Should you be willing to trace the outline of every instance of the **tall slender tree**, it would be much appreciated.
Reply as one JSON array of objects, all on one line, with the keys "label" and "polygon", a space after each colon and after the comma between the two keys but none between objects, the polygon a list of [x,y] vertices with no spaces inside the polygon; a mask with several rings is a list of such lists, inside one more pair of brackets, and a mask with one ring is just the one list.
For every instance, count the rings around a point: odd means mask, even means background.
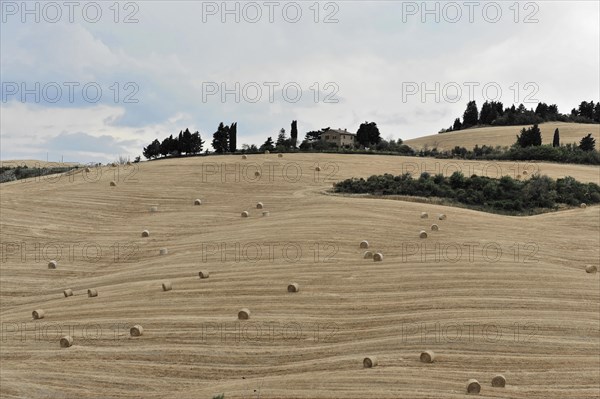
[{"label": "tall slender tree", "polygon": [[560,147],[560,141],[559,130],[560,129],[556,128],[554,133],[553,140],[553,147]]},{"label": "tall slender tree", "polygon": [[295,120],[293,120],[291,124],[291,144],[293,148],[297,148],[298,133],[297,126],[297,121]]},{"label": "tall slender tree", "polygon": [[237,143],[237,122],[235,122],[230,126],[229,131],[229,152],[234,153],[236,152],[237,148],[236,149]]}]

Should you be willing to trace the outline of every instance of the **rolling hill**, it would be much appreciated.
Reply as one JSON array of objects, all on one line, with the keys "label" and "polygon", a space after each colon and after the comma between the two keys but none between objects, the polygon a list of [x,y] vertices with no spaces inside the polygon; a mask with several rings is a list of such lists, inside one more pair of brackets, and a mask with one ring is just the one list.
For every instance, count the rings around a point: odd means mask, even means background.
[{"label": "rolling hill", "polygon": [[[485,145],[494,147],[499,146],[510,146],[515,143],[517,135],[523,127],[529,127],[532,125],[525,125],[523,126],[508,126],[476,128],[426,136],[414,139],[406,140],[404,143],[418,150],[427,146],[429,149],[436,148],[446,150],[450,150],[456,146],[464,147],[470,150],[476,145],[480,146]],[[590,133],[595,137],[598,147],[600,144],[600,124],[586,124],[555,122],[547,122],[539,125],[542,133],[542,144],[551,144],[553,139],[553,135],[556,128],[558,128],[560,133],[561,144],[576,143],[578,144],[582,137]]]},{"label": "rolling hill", "polygon": [[[476,378],[482,385],[481,398],[597,398],[600,378],[600,275],[585,273],[585,264],[599,264],[600,206],[569,210],[530,217],[511,217],[422,203],[327,195],[333,181],[376,174],[441,170],[447,174],[464,167],[483,174],[520,174],[529,167],[555,178],[570,175],[581,181],[600,183],[598,167],[532,163],[460,161],[363,155],[267,155],[202,157],[145,162],[130,166],[94,168],[61,178],[16,181],[1,185],[1,214],[0,313],[2,321],[0,396],[4,398],[140,398],[210,398],[222,392],[227,398],[464,398],[467,379]],[[362,240],[384,255],[382,263],[363,258]],[[427,349],[437,352],[433,364],[420,363],[418,354]],[[492,388],[489,381],[498,373],[507,378],[506,388]],[[424,240],[418,238],[420,229],[428,230],[433,222],[441,228]],[[371,369],[362,368],[364,356],[376,356],[380,364]],[[59,337],[68,334],[75,340],[70,348],[59,348]],[[144,327],[143,336],[131,338],[128,328],[138,324]],[[251,320],[237,321],[239,308],[250,308]],[[31,311],[43,308],[46,318],[32,321]],[[289,282],[299,283],[299,293],[287,293]],[[161,283],[170,281],[174,289],[163,293]],[[211,272],[208,280],[197,277],[200,269]],[[46,266],[51,259],[59,260],[55,271]],[[94,287],[99,295],[91,299],[85,292]],[[67,287],[74,291],[72,298],[62,295]],[[441,139],[471,132],[435,136]],[[140,236],[145,228],[151,233],[147,239]],[[419,218],[422,211],[429,212],[429,219]],[[254,207],[261,200],[264,210]]]}]

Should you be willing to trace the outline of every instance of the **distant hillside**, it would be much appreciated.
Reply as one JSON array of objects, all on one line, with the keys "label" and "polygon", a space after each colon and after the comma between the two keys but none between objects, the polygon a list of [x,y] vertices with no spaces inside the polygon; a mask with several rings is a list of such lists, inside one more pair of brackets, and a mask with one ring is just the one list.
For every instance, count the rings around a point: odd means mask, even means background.
[{"label": "distant hillside", "polygon": [[30,160],[0,160],[0,167],[9,168],[7,167],[14,168],[20,166],[22,167],[27,166],[28,168],[39,167],[66,167],[83,166],[76,162],[50,162],[38,160]]},{"label": "distant hillside", "polygon": [[[502,146],[510,146],[515,143],[517,135],[522,128],[531,125],[524,125],[522,126],[507,126],[475,128],[440,134],[435,134],[414,139],[406,140],[403,142],[417,150],[427,147],[431,149],[436,147],[440,150],[449,150],[457,146],[464,147],[471,150],[475,145]],[[598,143],[600,143],[600,124],[587,124],[556,122],[547,122],[539,125],[542,133],[542,144],[551,144],[555,129],[558,128],[560,133],[561,145],[574,142],[579,143],[580,139],[589,133],[592,133]]]}]

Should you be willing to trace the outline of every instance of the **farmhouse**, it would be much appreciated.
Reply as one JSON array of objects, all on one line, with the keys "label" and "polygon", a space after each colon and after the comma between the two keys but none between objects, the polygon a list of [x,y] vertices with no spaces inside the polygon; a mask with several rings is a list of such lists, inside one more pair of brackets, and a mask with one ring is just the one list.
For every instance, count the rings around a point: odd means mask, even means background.
[{"label": "farmhouse", "polygon": [[328,129],[321,134],[321,140],[326,142],[335,144],[339,147],[346,147],[350,148],[355,146],[356,134],[348,132],[346,129]]}]

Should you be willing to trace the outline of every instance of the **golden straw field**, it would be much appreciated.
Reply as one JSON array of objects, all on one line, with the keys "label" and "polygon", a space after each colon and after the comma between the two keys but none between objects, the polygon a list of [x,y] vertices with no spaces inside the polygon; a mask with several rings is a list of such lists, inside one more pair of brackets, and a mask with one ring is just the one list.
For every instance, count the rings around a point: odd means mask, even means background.
[{"label": "golden straw field", "polygon": [[[477,144],[480,146],[485,145],[494,147],[499,146],[503,147],[510,146],[515,143],[516,137],[522,129],[533,125],[525,125],[521,126],[504,126],[476,128],[447,133],[430,135],[404,141],[406,144],[416,149],[421,149],[427,146],[429,149],[436,148],[446,150],[450,150],[457,146],[461,146],[470,150]],[[596,124],[564,123],[565,122],[547,122],[539,125],[542,135],[542,144],[552,144],[553,137],[555,129],[559,129],[560,140],[562,145],[575,143],[579,145],[580,139],[590,133],[596,140],[596,142],[600,142],[600,125]]]},{"label": "golden straw field", "polygon": [[[1,398],[210,398],[223,392],[226,398],[466,398],[467,381],[474,378],[481,384],[480,398],[597,398],[600,381],[600,273],[586,273],[585,266],[600,263],[600,206],[591,206],[526,217],[504,216],[433,204],[333,195],[327,192],[335,181],[384,173],[451,173],[456,170],[491,176],[545,174],[554,178],[570,175],[581,181],[600,183],[600,169],[594,166],[512,162],[482,162],[384,156],[312,154],[261,155],[196,157],[81,170],[72,174],[1,184],[1,218],[0,311],[2,327],[0,385]],[[369,242],[369,250],[383,254],[381,263],[363,257],[362,240]],[[506,378],[506,388],[491,387],[491,380],[500,373]],[[434,363],[420,362],[420,354],[428,349],[436,354]],[[64,334],[73,337],[72,347],[61,348],[58,341]],[[375,368],[364,368],[363,358],[377,358]],[[238,311],[247,307],[250,319],[238,321]],[[132,338],[129,328],[143,326],[143,334]],[[44,310],[44,319],[32,320],[34,310]],[[298,285],[298,292],[287,292],[291,282]],[[97,297],[88,297],[88,289],[97,289]],[[57,260],[56,270],[47,267],[50,260]],[[428,231],[427,239],[419,239],[420,230]],[[202,270],[209,271],[209,278],[198,277]]]}]

